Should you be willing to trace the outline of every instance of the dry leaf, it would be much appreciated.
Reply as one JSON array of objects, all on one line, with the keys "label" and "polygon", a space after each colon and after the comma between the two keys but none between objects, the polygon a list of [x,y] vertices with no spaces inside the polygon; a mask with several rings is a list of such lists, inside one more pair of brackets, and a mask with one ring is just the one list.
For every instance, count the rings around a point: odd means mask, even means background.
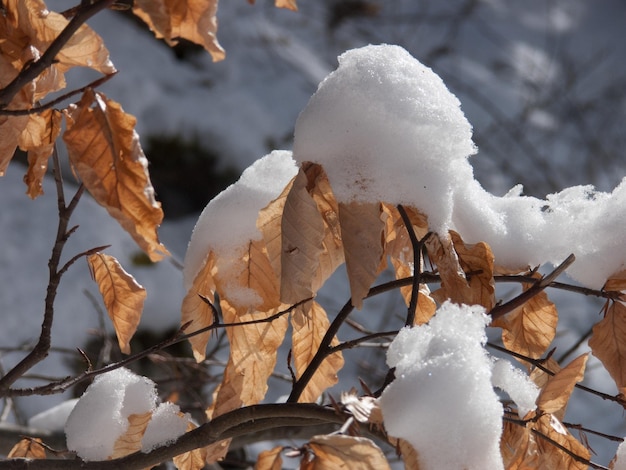
[{"label": "dry leaf", "polygon": [[572,392],[576,383],[580,382],[583,378],[588,356],[587,352],[572,361],[564,368],[549,378],[545,386],[541,391],[536,401],[537,406],[542,412],[554,414],[561,421],[565,414],[565,410]]},{"label": "dry leaf", "polygon": [[188,0],[183,2],[178,0],[135,0],[133,4],[133,13],[146,22],[157,38],[163,38],[171,46],[176,45],[181,38],[203,46],[211,55],[214,61],[224,60],[225,54],[216,37],[217,29],[217,21],[216,16],[218,5],[218,0]]},{"label": "dry leaf", "polygon": [[125,433],[118,437],[114,445],[113,453],[109,457],[109,459],[113,459],[125,456],[135,452],[141,449],[141,441],[148,425],[152,417],[152,411],[139,414],[132,414],[128,416],[129,427],[127,429]]},{"label": "dry leaf", "polygon": [[148,162],[141,148],[135,128],[136,119],[124,112],[119,104],[88,88],[78,105],[66,112],[67,130],[63,137],[67,147],[70,160],[86,187],[99,204],[103,205],[148,255],[152,261],[157,261],[170,254],[158,240],[157,228],[164,218],[160,203],[156,201],[153,188],[148,175]]},{"label": "dry leaf", "polygon": [[626,394],[626,305],[621,302],[612,302],[607,310],[603,319],[594,326],[592,336],[588,343],[594,355],[600,360],[615,382],[620,394]]},{"label": "dry leaf", "polygon": [[399,439],[388,435],[388,440],[391,445],[395,447],[397,454],[398,452],[403,461],[405,470],[420,470],[419,455],[416,449],[404,439]]},{"label": "dry leaf", "polygon": [[[291,320],[293,330],[292,337],[292,355],[298,378],[300,377],[315,355],[324,336],[329,326],[327,314],[317,302],[311,301],[303,304],[294,310]],[[343,355],[339,352],[326,357],[309,382],[298,400],[300,402],[315,402],[326,389],[338,382],[337,373],[344,365]],[[339,343],[336,338],[330,344],[335,345]]]},{"label": "dry leaf", "polygon": [[282,462],[283,462],[281,454],[283,450],[283,446],[279,446],[269,450],[267,450],[260,453],[254,468],[254,470],[282,470]]},{"label": "dry leaf", "polygon": [[467,273],[473,272],[477,273],[470,276],[468,281],[470,289],[470,296],[465,303],[472,305],[478,304],[484,306],[486,311],[490,311],[495,304],[495,282],[493,277],[494,263],[494,256],[490,248],[486,243],[482,242],[475,244],[465,244],[458,233],[450,230],[450,235],[462,269]]},{"label": "dry leaf", "polygon": [[446,300],[461,304],[465,303],[472,298],[472,293],[456,253],[454,249],[449,235],[445,236],[435,234],[426,240],[425,245],[427,249],[429,258],[437,267],[441,278],[441,288],[432,293],[432,297],[441,304]]},{"label": "dry leaf", "polygon": [[358,309],[362,308],[363,300],[367,295],[371,286],[382,269],[381,265],[383,261],[383,235],[385,224],[383,219],[381,205],[372,203],[358,203],[354,202],[349,204],[339,203],[339,220],[345,255],[347,273],[350,285],[352,304]]},{"label": "dry leaf", "polygon": [[505,420],[503,423],[503,432],[500,441],[500,448],[504,466],[508,470],[529,470],[538,468],[536,465],[536,455],[530,449],[532,436],[530,430],[527,426],[520,426],[519,424],[510,422]]},{"label": "dry leaf", "polygon": [[[200,470],[204,468],[206,464],[207,452],[206,448],[197,448],[193,450],[174,457],[173,462],[178,470]],[[186,432],[190,432],[198,427],[189,420],[186,431]]]},{"label": "dry leaf", "polygon": [[342,392],[340,399],[341,403],[354,417],[358,421],[363,423],[382,424],[383,420],[382,412],[379,405],[377,397],[368,396],[358,397],[355,392],[351,391],[352,392]]},{"label": "dry leaf", "polygon": [[[545,352],[554,338],[558,321],[558,313],[554,304],[548,300],[547,294],[541,291],[520,307],[492,322],[492,326],[503,328],[502,337],[504,345],[510,350],[534,359],[541,357]],[[529,288],[531,284],[525,284],[524,290]],[[536,276],[540,276],[537,272]]]},{"label": "dry leaf", "polygon": [[[541,391],[546,385],[548,381],[553,375],[546,372],[538,367],[533,367],[529,375],[530,379],[535,383]],[[560,365],[551,357],[546,360],[542,360],[542,366],[555,374],[559,372],[561,369]]]},{"label": "dry leaf", "polygon": [[[601,290],[608,291],[614,291],[619,292],[626,291],[626,270],[622,270],[617,273],[613,274],[606,282]],[[621,299],[626,301],[626,298]]]},{"label": "dry leaf", "polygon": [[50,109],[38,114],[31,114],[27,125],[20,137],[19,145],[21,149],[28,152],[28,158],[29,168],[23,179],[27,186],[27,194],[33,199],[43,194],[42,182],[48,167],[48,161],[53,152],[55,142],[61,131],[61,122],[62,114],[56,110]]},{"label": "dry leaf", "polygon": [[374,442],[366,438],[335,434],[333,435],[314,436],[307,445],[311,453],[304,454],[300,468],[304,470],[335,470],[341,468],[348,468],[352,470],[378,470],[391,469],[382,451]]},{"label": "dry leaf", "polygon": [[[212,303],[215,301],[214,294],[216,288],[216,284],[214,279],[215,271],[215,257],[212,251],[208,254],[204,265],[196,276],[191,287],[184,297],[181,308],[181,325],[188,324],[186,333],[194,332],[210,326],[215,320],[213,310],[209,304],[199,296],[202,295]],[[202,362],[206,356],[206,347],[212,332],[208,331],[189,338],[194,357],[197,362]]]},{"label": "dry leaf", "polygon": [[24,458],[25,459],[46,459],[47,457],[45,448],[41,439],[37,438],[24,438],[12,447],[7,456],[8,459]]},{"label": "dry leaf", "polygon": [[284,8],[289,9],[293,11],[297,11],[298,10],[296,2],[296,0],[275,0],[275,6],[279,8]]},{"label": "dry leaf", "polygon": [[93,277],[98,286],[108,313],[113,323],[121,351],[125,354],[130,354],[130,347],[129,343],[136,330],[140,320],[146,295],[145,289],[137,283],[133,276],[127,273],[113,256],[97,253],[88,257],[88,260]]},{"label": "dry leaf", "polygon": [[307,190],[308,181],[305,171],[301,168],[295,178],[291,189],[286,198],[281,225],[281,299],[283,303],[292,304],[311,297],[315,294],[313,283],[313,276],[319,268],[319,259],[323,251],[323,242],[325,234],[324,222],[317,208],[316,203]]},{"label": "dry leaf", "polygon": [[[576,439],[569,432],[557,418],[549,414],[544,414],[534,423],[532,423],[532,428],[544,436],[546,436],[577,456],[588,461],[591,458],[589,450]],[[564,451],[560,449],[550,442],[540,436],[533,435],[534,444],[530,450],[537,452],[537,466],[534,468],[549,469],[558,469],[587,470],[588,465],[575,459]]]}]

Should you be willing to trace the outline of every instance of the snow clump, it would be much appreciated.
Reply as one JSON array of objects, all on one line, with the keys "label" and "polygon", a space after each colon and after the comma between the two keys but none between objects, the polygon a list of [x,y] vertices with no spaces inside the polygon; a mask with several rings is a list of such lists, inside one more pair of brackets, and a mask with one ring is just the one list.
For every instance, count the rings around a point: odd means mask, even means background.
[{"label": "snow clump", "polygon": [[124,435],[129,426],[128,417],[131,415],[152,412],[153,419],[157,419],[158,430],[151,429],[150,422],[142,442],[142,450],[147,451],[161,444],[165,444],[176,439],[186,431],[189,419],[187,415],[181,417],[178,405],[168,404],[157,404],[156,384],[150,379],[137,375],[125,368],[120,368],[110,372],[97,376],[76,404],[68,418],[65,427],[66,438],[68,449],[75,452],[85,461],[107,460],[113,453],[115,444],[119,437]]},{"label": "snow clump", "polygon": [[379,399],[386,428],[390,435],[407,440],[418,452],[421,465],[426,469],[503,469],[499,445],[502,428],[503,408],[491,385],[492,363],[483,346],[486,341],[485,328],[490,320],[481,306],[460,306],[446,301],[427,325],[402,329],[390,346],[387,355],[388,366],[395,367],[396,379],[386,388]]}]

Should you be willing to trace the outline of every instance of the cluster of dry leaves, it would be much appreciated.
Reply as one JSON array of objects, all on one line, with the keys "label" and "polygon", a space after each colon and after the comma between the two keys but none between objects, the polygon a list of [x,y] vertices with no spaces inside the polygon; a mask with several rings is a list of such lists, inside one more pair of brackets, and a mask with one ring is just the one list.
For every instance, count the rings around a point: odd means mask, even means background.
[{"label": "cluster of dry leaves", "polygon": [[[398,280],[424,270],[425,261],[412,236],[418,238],[439,281],[433,292],[426,283],[402,286],[401,293],[412,312],[409,317],[415,326],[427,322],[442,301],[483,305],[488,313],[496,306],[494,278],[500,275],[524,274],[529,290],[540,277],[523,266],[513,271],[500,268],[486,243],[465,244],[459,233],[429,234],[428,219],[414,207],[399,208],[384,202],[343,204],[336,201],[323,167],[307,162],[278,198],[260,212],[256,224],[264,239],[250,241],[245,248],[244,271],[221,273],[217,267],[220,254],[210,251],[182,304],[182,322],[188,332],[207,330],[190,338],[195,358],[202,362],[214,323],[217,294],[230,346],[230,356],[207,416],[212,418],[263,400],[277,360],[277,352],[289,330],[295,389],[289,401],[313,403],[335,382],[344,362],[340,350],[331,348],[341,344],[325,310],[313,298],[337,267],[345,263],[350,285],[352,305],[360,309],[376,278],[390,262]],[[73,67],[85,65],[108,76],[116,73],[101,38],[85,24],[71,26],[83,9],[111,7],[114,0],[85,2],[65,15],[48,11],[42,0],[5,0],[0,11],[0,175],[4,173],[17,147],[28,153],[27,192],[32,199],[42,194],[42,181],[58,137],[62,135],[74,172],[88,191],[125,228],[154,262],[169,254],[156,235],[163,216],[160,204],[156,201],[133,118],[103,94],[86,86],[79,101],[58,110],[57,100],[41,105],[41,99],[66,87],[64,74]],[[505,423],[501,446],[506,468],[586,468],[591,452],[561,424],[572,389],[583,378],[588,354],[581,355],[563,368],[552,359],[542,360],[556,335],[558,312],[542,290],[531,299],[493,320],[492,327],[501,328],[503,345],[518,356],[541,390],[535,411],[520,418],[512,411]],[[225,55],[216,38],[216,0],[156,1],[135,0],[133,10],[161,38],[172,44],[182,37],[200,44],[218,61]],[[114,325],[122,352],[130,353],[129,342],[137,327],[146,293],[114,258],[101,252],[87,258]],[[626,394],[626,308],[622,292],[626,289],[626,271],[609,278],[603,291],[616,293],[607,303],[604,317],[594,328],[589,345],[616,382],[620,395]],[[299,451],[302,468],[389,468],[384,454],[371,439],[347,433],[312,437]],[[374,398],[345,395],[342,404],[356,418],[384,435],[384,427]],[[180,456],[175,463],[180,469],[195,469],[226,455],[228,440]],[[142,417],[120,441],[123,451],[110,458],[134,452],[150,417]],[[282,446],[261,454],[256,468],[262,470],[282,468]],[[27,441],[17,445],[10,457],[44,458],[39,442]],[[389,437],[409,468],[419,468],[417,453],[405,442]],[[228,297],[234,286],[257,293],[259,300],[253,308]],[[295,9],[295,1],[277,0],[277,6]],[[70,27],[74,32],[61,40]],[[28,74],[40,65],[40,73]]]}]

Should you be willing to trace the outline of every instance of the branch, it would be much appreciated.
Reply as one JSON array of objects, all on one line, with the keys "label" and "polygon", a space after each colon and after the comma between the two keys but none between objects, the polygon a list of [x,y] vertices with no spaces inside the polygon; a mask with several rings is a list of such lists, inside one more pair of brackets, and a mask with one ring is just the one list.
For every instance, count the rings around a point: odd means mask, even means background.
[{"label": "branch", "polygon": [[207,446],[225,439],[238,437],[286,426],[297,426],[301,427],[318,426],[327,423],[342,425],[351,415],[340,413],[333,409],[314,404],[268,404],[264,405],[255,405],[237,409],[219,416],[180,437],[173,443],[158,447],[147,453],[138,452],[121,458],[100,462],[84,462],[78,459],[70,461],[14,459],[0,462],[0,469],[21,470],[129,470],[148,468],[184,453]]},{"label": "branch", "polygon": [[57,55],[63,48],[74,34],[87,20],[100,11],[107,8],[113,4],[116,0],[98,0],[93,2],[87,1],[82,1],[80,7],[75,15],[39,59],[28,63],[13,80],[4,89],[0,90],[0,109],[4,109],[8,106],[20,89],[35,79],[43,72],[53,64]]}]

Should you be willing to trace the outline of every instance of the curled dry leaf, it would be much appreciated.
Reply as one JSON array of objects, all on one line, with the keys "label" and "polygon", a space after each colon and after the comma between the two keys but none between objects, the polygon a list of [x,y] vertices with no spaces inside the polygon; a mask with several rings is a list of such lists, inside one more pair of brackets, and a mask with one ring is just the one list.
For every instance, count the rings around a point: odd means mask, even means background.
[{"label": "curled dry leaf", "polygon": [[157,229],[164,218],[160,203],[156,201],[153,188],[148,175],[148,162],[139,143],[139,138],[135,130],[136,119],[122,110],[121,105],[88,88],[78,105],[73,105],[66,111],[67,129],[63,137],[66,144],[72,165],[95,200],[107,210],[133,238],[136,242],[148,255],[152,261],[157,261],[170,254],[158,240]]},{"label": "curled dry leaf", "polygon": [[540,393],[536,401],[537,406],[542,412],[554,414],[559,420],[563,419],[568,402],[575,385],[583,379],[588,356],[588,352],[571,361],[568,365],[553,376],[549,377],[546,384]]},{"label": "curled dry leaf", "polygon": [[26,127],[20,137],[19,145],[21,149],[28,152],[28,161],[29,165],[24,180],[27,186],[27,194],[33,199],[43,194],[42,182],[48,167],[48,161],[53,152],[56,139],[60,135],[62,114],[58,110],[48,109],[39,114],[33,114],[29,115],[29,120]]},{"label": "curled dry leaf", "polygon": [[446,300],[461,304],[466,303],[472,298],[472,293],[464,272],[461,266],[456,252],[453,247],[452,241],[449,235],[443,236],[435,234],[427,239],[425,243],[430,261],[437,266],[441,280],[441,288],[432,293],[432,297],[441,304]]},{"label": "curled dry leaf", "polygon": [[218,0],[187,0],[183,2],[178,0],[135,0],[133,4],[133,12],[147,24],[157,38],[163,38],[171,46],[176,45],[179,39],[184,39],[200,45],[211,54],[214,61],[224,60],[225,54],[216,37],[218,23],[216,16],[218,5]]},{"label": "curled dry leaf", "polygon": [[615,382],[620,394],[626,395],[626,305],[621,302],[612,302],[606,311],[604,318],[593,327],[592,336],[588,343],[594,355],[600,360]]},{"label": "curled dry leaf", "polygon": [[[608,279],[603,287],[603,291],[611,291],[622,292],[626,291],[626,270],[622,270],[615,274],[614,274]],[[622,293],[621,300],[626,300],[626,296]]]},{"label": "curled dry leaf", "polygon": [[314,436],[306,446],[311,450],[303,456],[300,468],[304,470],[334,470],[340,468],[349,468],[353,470],[378,470],[391,469],[381,449],[372,441],[366,438],[336,434],[332,435]]},{"label": "curled dry leaf", "polygon": [[500,441],[500,449],[504,466],[508,470],[529,470],[538,468],[536,464],[537,455],[530,451],[531,442],[533,442],[532,434],[529,427],[510,422],[505,420],[503,423],[503,432]]},{"label": "curled dry leaf", "polygon": [[[178,470],[200,470],[204,468],[206,464],[207,452],[206,448],[197,448],[193,450],[179,455],[173,458],[173,462]],[[186,432],[190,432],[198,427],[190,421],[188,421]]]},{"label": "curled dry leaf", "polygon": [[535,422],[530,425],[539,435],[534,434],[532,443],[529,450],[537,454],[537,465],[533,468],[580,470],[587,470],[588,466],[585,462],[579,460],[540,436],[545,436],[581,459],[589,461],[591,456],[589,450],[575,438],[555,416],[548,414],[544,414]]},{"label": "curled dry leaf", "polygon": [[254,468],[254,470],[282,470],[282,462],[283,462],[281,454],[283,450],[283,446],[279,446],[269,450],[267,450],[260,453]]},{"label": "curled dry leaf", "polygon": [[30,459],[47,459],[46,451],[42,440],[38,438],[24,438],[12,447],[7,456],[8,459],[15,459],[19,458]]},{"label": "curled dry leaf", "polygon": [[[181,325],[188,324],[186,333],[191,333],[210,326],[215,321],[214,312],[210,305],[199,296],[202,295],[212,303],[215,302],[214,292],[216,291],[216,284],[214,279],[215,271],[215,257],[212,251],[208,254],[204,265],[196,276],[191,287],[184,297],[181,308]],[[197,362],[201,362],[205,359],[206,353],[206,347],[212,332],[208,331],[189,338],[194,357]]]},{"label": "curled dry leaf", "polygon": [[[327,314],[317,302],[311,301],[303,304],[294,310],[291,319],[291,324],[293,329],[292,338],[292,355],[298,378],[300,377],[315,355],[324,336],[329,326]],[[300,402],[315,402],[326,389],[337,383],[338,379],[337,374],[344,364],[342,353],[338,352],[325,358],[309,382],[298,400]],[[330,345],[338,345],[338,340],[334,338]]]},{"label": "curled dry leaf", "polygon": [[354,391],[349,392],[341,392],[341,403],[345,408],[349,410],[356,420],[363,423],[382,424],[383,420],[382,412],[379,405],[377,397],[368,396],[358,397]]},{"label": "curled dry leaf", "polygon": [[129,343],[136,330],[140,320],[146,295],[145,289],[137,283],[133,276],[127,273],[113,256],[97,253],[88,257],[88,262],[94,279],[98,286],[108,313],[113,323],[121,351],[126,354],[130,354],[130,347]]},{"label": "curled dry leaf", "polygon": [[275,6],[279,8],[284,8],[289,9],[293,11],[297,11],[298,9],[296,0],[275,0]]},{"label": "curled dry leaf", "polygon": [[[536,359],[544,354],[554,338],[558,321],[558,313],[554,304],[548,298],[546,293],[541,291],[524,304],[504,316],[493,321],[491,326],[502,328],[502,337],[504,345],[509,349],[520,354]],[[524,284],[524,290],[530,289],[531,284]],[[536,272],[535,277],[541,276]]]},{"label": "curled dry leaf", "polygon": [[352,304],[358,309],[362,308],[363,300],[367,295],[371,286],[380,272],[384,269],[383,246],[383,237],[386,215],[382,210],[381,205],[377,203],[359,203],[353,202],[348,204],[344,203],[339,203],[339,221],[341,229],[347,273],[351,291]]},{"label": "curled dry leaf", "polygon": [[135,452],[141,449],[141,443],[143,436],[152,417],[152,411],[148,411],[140,414],[132,414],[128,416],[128,427],[125,433],[118,437],[118,438],[114,444],[113,452],[109,457],[109,459],[113,459],[125,456]]},{"label": "curled dry leaf", "polygon": [[397,453],[399,454],[403,461],[405,470],[420,470],[419,455],[416,449],[409,443],[403,439],[399,439],[388,435],[388,440],[391,445],[395,447]]},{"label": "curled dry leaf", "polygon": [[495,304],[495,282],[493,277],[494,273],[494,256],[490,248],[486,243],[482,242],[475,244],[465,244],[458,233],[450,230],[450,235],[462,269],[467,273],[475,273],[470,276],[468,280],[470,291],[470,298],[466,299],[466,303],[472,305],[481,305],[489,312]]}]

